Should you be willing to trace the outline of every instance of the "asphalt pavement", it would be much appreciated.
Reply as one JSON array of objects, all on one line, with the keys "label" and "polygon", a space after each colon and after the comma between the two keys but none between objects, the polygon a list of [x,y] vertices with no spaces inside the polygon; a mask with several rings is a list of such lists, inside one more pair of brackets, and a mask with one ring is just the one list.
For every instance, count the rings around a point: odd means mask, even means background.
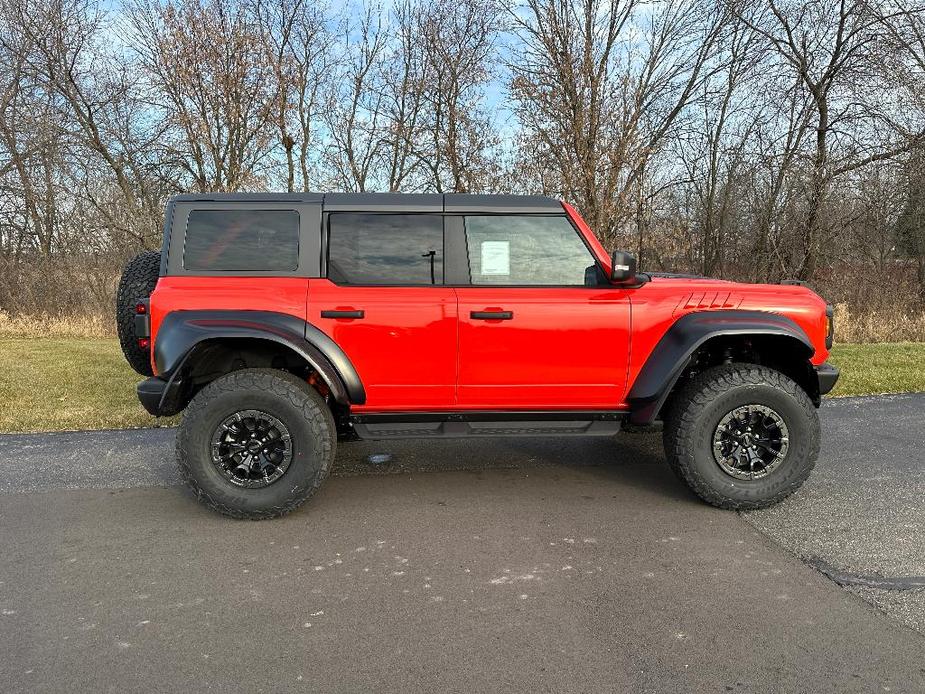
[{"label": "asphalt pavement", "polygon": [[925,393],[827,400],[823,409],[823,454],[811,478],[801,491],[773,508],[744,515],[745,519],[773,540],[895,618],[925,635]]},{"label": "asphalt pavement", "polygon": [[[307,506],[282,520],[256,523],[230,521],[203,509],[178,483],[172,463],[173,429],[0,436],[0,654],[1,691],[462,691],[925,691],[925,617],[924,593],[914,580],[925,575],[923,425],[925,394],[827,401],[823,408],[824,450],[814,475],[796,496],[771,510],[742,515],[715,510],[697,501],[666,469],[657,434],[625,435],[616,440],[563,438],[342,444],[331,480]],[[391,463],[373,467],[366,460],[373,453],[391,453]]]}]

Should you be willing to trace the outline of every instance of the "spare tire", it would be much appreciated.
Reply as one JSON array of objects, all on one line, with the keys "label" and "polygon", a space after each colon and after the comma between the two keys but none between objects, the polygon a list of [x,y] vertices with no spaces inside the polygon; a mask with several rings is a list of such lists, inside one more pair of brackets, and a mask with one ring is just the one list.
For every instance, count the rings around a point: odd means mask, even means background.
[{"label": "spare tire", "polygon": [[138,347],[138,337],[135,332],[135,308],[138,301],[149,297],[153,291],[158,280],[160,267],[161,255],[159,251],[146,251],[137,255],[126,265],[119,282],[116,304],[116,320],[119,339],[123,353],[130,366],[138,373],[145,376],[153,375],[149,350]]}]

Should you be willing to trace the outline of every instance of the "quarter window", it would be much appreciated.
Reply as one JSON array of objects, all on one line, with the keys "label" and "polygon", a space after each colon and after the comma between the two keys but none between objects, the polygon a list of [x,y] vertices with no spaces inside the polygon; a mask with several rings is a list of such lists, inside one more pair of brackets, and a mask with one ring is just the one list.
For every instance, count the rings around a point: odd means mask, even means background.
[{"label": "quarter window", "polygon": [[514,285],[585,286],[591,278],[596,277],[595,259],[567,218],[555,216],[498,215],[494,216],[467,216],[465,223],[471,283],[475,285]]},{"label": "quarter window", "polygon": [[328,277],[337,284],[393,285],[430,285],[443,283],[443,221],[440,215],[373,214],[335,213],[329,217],[329,250]]},{"label": "quarter window", "polygon": [[292,272],[298,268],[299,246],[299,213],[293,210],[253,210],[212,209],[208,210],[194,210],[189,213],[184,245],[183,265],[186,270],[197,271],[277,272]]}]

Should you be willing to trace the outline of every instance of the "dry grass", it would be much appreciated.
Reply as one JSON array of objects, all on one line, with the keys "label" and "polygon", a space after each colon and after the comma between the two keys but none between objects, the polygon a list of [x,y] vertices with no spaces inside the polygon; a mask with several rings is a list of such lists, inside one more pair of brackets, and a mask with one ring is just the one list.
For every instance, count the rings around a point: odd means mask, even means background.
[{"label": "dry grass", "polygon": [[12,316],[0,308],[0,338],[42,338],[46,337],[67,338],[105,338],[115,336],[115,325],[113,317],[100,314],[66,315],[55,315],[45,314]]},{"label": "dry grass", "polygon": [[925,310],[906,309],[878,310],[862,311],[843,303],[835,306],[835,320],[836,340],[845,343],[864,343],[925,342]]}]

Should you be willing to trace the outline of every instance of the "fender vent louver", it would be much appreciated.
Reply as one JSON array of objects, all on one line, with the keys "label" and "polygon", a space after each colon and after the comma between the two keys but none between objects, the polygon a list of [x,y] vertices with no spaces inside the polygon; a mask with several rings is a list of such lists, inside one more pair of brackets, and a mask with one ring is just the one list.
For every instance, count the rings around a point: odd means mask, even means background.
[{"label": "fender vent louver", "polygon": [[732,309],[738,307],[741,302],[741,298],[730,292],[694,292],[681,298],[676,308],[675,313],[695,310],[714,309]]}]

